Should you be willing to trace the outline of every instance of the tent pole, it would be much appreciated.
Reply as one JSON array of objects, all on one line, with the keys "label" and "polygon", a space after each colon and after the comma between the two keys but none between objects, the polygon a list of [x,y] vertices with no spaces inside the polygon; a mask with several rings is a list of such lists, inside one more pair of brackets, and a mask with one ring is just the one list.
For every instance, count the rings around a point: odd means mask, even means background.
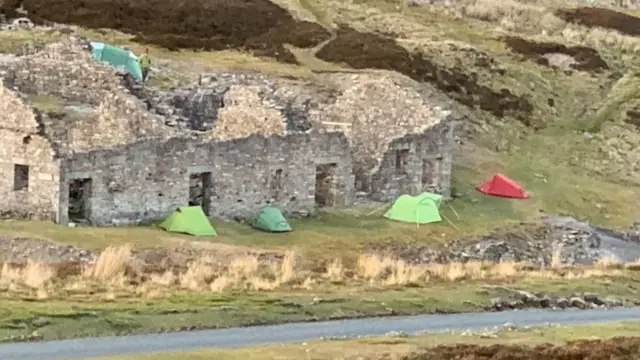
[{"label": "tent pole", "polygon": [[447,204],[451,209],[455,215],[458,220],[460,220],[460,217],[458,213],[457,212],[449,202],[447,202]]},{"label": "tent pole", "polygon": [[441,214],[441,216],[451,224],[455,229],[459,231],[460,230],[452,221],[448,219],[445,215]]},{"label": "tent pole", "polygon": [[386,203],[381,206],[377,208],[371,212],[366,214],[366,216],[370,216],[376,213],[385,207],[388,206],[388,203]]}]

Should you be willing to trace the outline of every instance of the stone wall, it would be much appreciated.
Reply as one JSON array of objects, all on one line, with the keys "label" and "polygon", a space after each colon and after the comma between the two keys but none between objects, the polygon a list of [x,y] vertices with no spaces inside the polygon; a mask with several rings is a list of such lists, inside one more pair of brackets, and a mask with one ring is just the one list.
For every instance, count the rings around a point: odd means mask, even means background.
[{"label": "stone wall", "polygon": [[[359,192],[368,193],[370,198],[379,201],[389,201],[401,194],[415,194],[429,190],[448,195],[453,134],[450,130],[451,124],[442,124],[451,118],[451,112],[446,109],[444,99],[434,90],[405,77],[385,72],[375,74],[333,74],[329,79],[342,90],[335,102],[322,108],[321,112],[310,113],[313,121],[330,130],[343,130],[350,141],[356,179],[356,187]],[[396,166],[396,155],[400,156],[403,164]],[[422,176],[424,165],[428,173],[423,181]]]},{"label": "stone wall", "polygon": [[366,172],[356,173],[356,191],[368,193],[371,199],[379,201],[391,201],[403,194],[415,195],[425,191],[442,194],[446,197],[450,196],[450,188],[453,148],[455,144],[453,135],[455,123],[447,121],[433,126],[421,134],[415,134],[407,135],[390,143],[379,168],[374,174],[370,175]]},{"label": "stone wall", "polygon": [[0,80],[0,198],[0,216],[24,218],[55,219],[57,207],[59,171],[59,161],[54,159],[54,152],[50,143],[41,133],[41,128],[32,109],[23,103],[17,94],[4,87]]},{"label": "stone wall", "polygon": [[115,146],[132,142],[146,137],[170,137],[176,135],[175,129],[166,126],[163,118],[148,111],[145,103],[129,93],[124,85],[117,69],[99,61],[93,60],[89,51],[83,48],[83,41],[70,37],[61,42],[47,45],[43,50],[35,54],[21,57],[17,60],[0,65],[0,72],[7,86],[30,96],[47,96],[56,100],[58,107],[55,118],[43,117],[45,130],[60,152],[65,153]]},{"label": "stone wall", "polygon": [[[311,213],[315,207],[316,167],[325,164],[335,164],[330,205],[346,205],[352,201],[354,177],[351,173],[352,167],[347,140],[342,134],[332,133],[264,137],[255,135],[243,139],[220,142],[182,137],[167,140],[159,139],[147,140],[109,150],[97,150],[76,154],[65,163],[62,181],[67,184],[75,180],[90,179],[84,182],[85,189],[92,195],[87,202],[87,216],[93,224],[100,225],[116,222],[164,218],[179,206],[188,205],[190,190],[190,174],[205,173],[201,178],[205,185],[204,202],[209,204],[209,215],[224,218],[246,218],[268,202],[275,203],[287,213]],[[60,210],[61,214],[67,214],[69,202],[69,193],[62,193]],[[66,215],[61,218],[61,223],[67,223]]]}]

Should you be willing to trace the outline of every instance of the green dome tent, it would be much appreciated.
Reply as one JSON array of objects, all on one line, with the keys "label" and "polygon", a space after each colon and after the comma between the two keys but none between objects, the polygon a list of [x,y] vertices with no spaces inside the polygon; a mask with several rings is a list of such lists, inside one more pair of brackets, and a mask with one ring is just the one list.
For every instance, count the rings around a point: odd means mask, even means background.
[{"label": "green dome tent", "polygon": [[217,234],[215,230],[211,224],[200,206],[185,206],[179,208],[175,211],[158,226],[169,232],[183,233],[198,236],[216,236]]},{"label": "green dome tent", "polygon": [[251,222],[250,225],[254,228],[270,232],[288,232],[292,230],[286,219],[280,210],[272,206],[265,206],[257,213]]},{"label": "green dome tent", "polygon": [[410,223],[423,224],[442,221],[439,211],[439,207],[441,203],[442,199],[441,195],[426,192],[417,196],[403,195],[397,198],[393,205],[383,216],[387,219]]},{"label": "green dome tent", "polygon": [[124,68],[127,72],[140,81],[142,78],[142,71],[137,57],[130,51],[111,45],[98,42],[91,42],[92,56],[94,59],[108,63],[113,66]]}]

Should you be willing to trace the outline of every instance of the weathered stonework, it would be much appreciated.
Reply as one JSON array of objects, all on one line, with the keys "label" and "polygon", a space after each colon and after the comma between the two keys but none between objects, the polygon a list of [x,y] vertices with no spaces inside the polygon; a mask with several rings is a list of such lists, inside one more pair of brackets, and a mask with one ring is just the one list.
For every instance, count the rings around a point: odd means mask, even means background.
[{"label": "weathered stonework", "polygon": [[131,95],[117,75],[117,71],[105,64],[91,59],[90,53],[82,48],[82,43],[72,39],[63,42],[48,45],[44,51],[36,54],[20,57],[18,61],[2,64],[0,71],[6,86],[25,94],[38,96],[45,95],[58,100],[59,106],[54,117],[48,116],[43,117],[45,128],[61,153],[83,151],[129,143],[142,138],[162,136],[168,137],[177,135],[175,129],[165,126],[162,118],[147,111],[146,106],[142,101]]},{"label": "weathered stonework", "polygon": [[[224,218],[247,217],[267,203],[277,204],[288,213],[310,214],[315,206],[316,166],[337,163],[331,190],[335,206],[344,206],[352,201],[353,186],[352,165],[348,153],[348,143],[342,134],[327,133],[265,137],[254,135],[243,139],[219,142],[187,138],[174,138],[167,140],[149,140],[107,150],[97,150],[75,155],[65,162],[63,182],[68,182],[74,179],[91,179],[91,193],[89,209],[90,221],[94,224],[105,224],[115,220],[131,221],[139,219],[155,219],[165,217],[179,206],[184,206],[189,200],[189,175],[196,173],[210,173],[205,195],[206,211],[212,216]],[[60,214],[67,214],[68,194],[63,193],[60,200]],[[276,173],[280,174],[280,190],[274,194],[272,181]],[[63,215],[61,222],[67,222]]]},{"label": "weathered stonework", "polygon": [[[0,75],[6,81],[1,93],[11,101],[1,104],[0,138],[11,146],[0,149],[0,162],[5,170],[0,177],[0,190],[11,201],[0,205],[0,213],[55,219],[59,222],[86,221],[97,225],[163,218],[177,207],[189,204],[202,205],[210,215],[223,218],[245,218],[267,203],[274,203],[288,213],[308,214],[318,207],[346,206],[360,200],[389,201],[400,195],[431,191],[449,195],[453,138],[453,124],[449,112],[440,105],[446,103],[436,91],[400,76],[385,72],[363,74],[326,74],[321,85],[302,80],[273,79],[263,75],[224,73],[203,76],[199,85],[189,88],[166,91],[137,87],[118,77],[115,69],[91,59],[81,42],[70,40],[46,47],[42,52],[0,64]],[[29,185],[27,190],[14,191],[16,179],[11,175],[15,164],[29,164]],[[34,96],[50,96],[60,102],[53,110],[35,103]]]},{"label": "weathered stonework", "polygon": [[38,218],[55,219],[57,204],[59,177],[59,162],[54,159],[54,152],[49,141],[42,134],[33,109],[25,105],[18,96],[0,84],[0,175],[0,195],[2,199],[0,209],[0,216],[5,217]]},{"label": "weathered stonework", "polygon": [[453,134],[454,128],[452,123],[443,122],[433,126],[421,134],[415,134],[407,135],[394,141],[388,145],[388,150],[385,154],[378,171],[371,175],[365,174],[356,175],[356,187],[358,191],[366,193],[374,200],[383,201],[390,201],[403,194],[417,194],[425,191],[439,193],[447,197],[450,196],[450,189],[453,145],[454,147]]}]

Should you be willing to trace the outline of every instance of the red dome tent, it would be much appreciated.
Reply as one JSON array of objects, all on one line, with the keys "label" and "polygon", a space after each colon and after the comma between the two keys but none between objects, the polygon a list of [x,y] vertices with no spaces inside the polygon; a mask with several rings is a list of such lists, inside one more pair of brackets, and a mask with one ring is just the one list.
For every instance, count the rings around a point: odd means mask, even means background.
[{"label": "red dome tent", "polygon": [[501,174],[494,174],[492,178],[484,182],[476,187],[477,190],[488,195],[504,197],[510,198],[527,199],[529,196],[519,184],[505,176]]}]

